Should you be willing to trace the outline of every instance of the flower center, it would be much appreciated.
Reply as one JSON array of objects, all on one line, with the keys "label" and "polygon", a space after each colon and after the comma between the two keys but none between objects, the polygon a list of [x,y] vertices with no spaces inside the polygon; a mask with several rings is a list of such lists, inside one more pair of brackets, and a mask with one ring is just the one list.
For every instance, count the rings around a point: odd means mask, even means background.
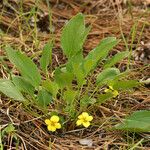
[{"label": "flower center", "polygon": [[51,124],[51,126],[55,126],[56,123],[52,121]]},{"label": "flower center", "polygon": [[84,116],[83,121],[84,122],[86,122],[84,123],[88,122],[86,118]]}]

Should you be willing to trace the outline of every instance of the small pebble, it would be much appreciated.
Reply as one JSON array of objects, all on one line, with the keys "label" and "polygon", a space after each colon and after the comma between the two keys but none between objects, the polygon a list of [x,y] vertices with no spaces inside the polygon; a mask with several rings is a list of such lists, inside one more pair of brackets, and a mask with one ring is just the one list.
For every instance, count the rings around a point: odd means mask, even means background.
[{"label": "small pebble", "polygon": [[86,139],[80,139],[79,142],[81,145],[86,145],[84,146],[92,147],[93,143],[92,139],[88,139],[84,138]]}]

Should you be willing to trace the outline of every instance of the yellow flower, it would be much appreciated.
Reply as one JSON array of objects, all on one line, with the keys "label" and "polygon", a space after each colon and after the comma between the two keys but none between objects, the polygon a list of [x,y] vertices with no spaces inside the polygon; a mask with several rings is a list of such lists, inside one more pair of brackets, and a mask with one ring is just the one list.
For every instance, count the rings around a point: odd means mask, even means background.
[{"label": "yellow flower", "polygon": [[107,93],[112,93],[114,98],[118,96],[119,94],[117,90],[114,90],[112,86],[109,86],[109,89],[107,89],[103,90]]},{"label": "yellow flower", "polygon": [[82,125],[87,128],[88,127],[90,126],[90,121],[94,120],[92,119],[94,118],[87,113],[88,112],[83,112],[82,114],[78,116],[78,119],[76,123],[77,126]]},{"label": "yellow flower", "polygon": [[47,126],[47,128],[48,130],[53,132],[57,130],[55,129],[60,129],[61,128],[61,124],[59,122],[59,117],[55,115],[53,115],[50,119],[46,119],[45,122]]}]

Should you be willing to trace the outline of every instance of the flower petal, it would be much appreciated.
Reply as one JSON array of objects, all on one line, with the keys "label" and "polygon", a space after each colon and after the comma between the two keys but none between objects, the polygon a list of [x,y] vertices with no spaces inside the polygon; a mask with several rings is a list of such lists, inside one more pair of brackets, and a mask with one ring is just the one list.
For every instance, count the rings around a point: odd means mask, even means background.
[{"label": "flower petal", "polygon": [[90,122],[84,122],[82,123],[85,128],[86,126],[86,128],[90,126]]},{"label": "flower petal", "polygon": [[104,91],[105,93],[110,92],[110,89],[105,89]]},{"label": "flower petal", "polygon": [[59,129],[61,128],[61,124],[60,123],[56,123],[55,126],[58,130]]},{"label": "flower petal", "polygon": [[78,126],[82,124],[83,122],[83,121],[79,119],[78,121],[77,119],[76,125]]},{"label": "flower petal", "polygon": [[93,119],[92,115],[91,117],[90,115],[87,119],[87,121],[92,121]]},{"label": "flower petal", "polygon": [[45,119],[45,123],[48,125],[52,124],[50,123],[52,122],[48,119]]},{"label": "flower petal", "polygon": [[53,132],[56,131],[56,127],[54,126],[49,125],[47,128],[48,130]]},{"label": "flower petal", "polygon": [[57,123],[59,121],[59,117],[55,115],[53,115],[50,119],[51,121]]},{"label": "flower petal", "polygon": [[83,112],[82,114],[83,118],[85,118],[89,117],[89,114],[87,112]]},{"label": "flower petal", "polygon": [[116,90],[113,91],[113,96],[114,98],[119,95],[118,91]]},{"label": "flower petal", "polygon": [[114,90],[112,86],[109,86],[110,91],[111,90]]},{"label": "flower petal", "polygon": [[78,116],[78,119],[83,119],[83,118],[82,114]]}]

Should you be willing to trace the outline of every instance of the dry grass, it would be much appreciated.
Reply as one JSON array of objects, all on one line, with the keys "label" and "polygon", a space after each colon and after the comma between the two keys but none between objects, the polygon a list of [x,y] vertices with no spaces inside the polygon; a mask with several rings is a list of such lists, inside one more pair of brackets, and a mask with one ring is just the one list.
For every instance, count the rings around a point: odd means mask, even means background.
[{"label": "dry grass", "polygon": [[[92,30],[89,35],[84,47],[84,51],[85,55],[98,44],[101,39],[108,36],[114,36],[121,39],[123,35],[127,40],[127,44],[126,46],[123,39],[118,46],[113,51],[114,53],[125,50],[127,46],[129,48],[141,45],[137,42],[142,40],[142,41],[146,42],[150,41],[150,13],[148,10],[146,1],[138,3],[132,0],[132,5],[122,0],[56,0],[50,0],[50,5],[52,9],[52,25],[53,33],[49,31],[45,25],[49,24],[46,16],[38,20],[41,20],[37,24],[41,31],[37,32],[30,26],[28,18],[30,9],[37,5],[38,12],[43,15],[48,13],[48,8],[45,1],[39,1],[36,5],[34,0],[24,0],[22,4],[17,4],[18,0],[9,0],[9,3],[4,5],[0,4],[0,27],[3,32],[0,39],[0,56],[5,57],[5,55],[2,47],[7,42],[18,49],[22,49],[30,56],[36,56],[35,60],[38,64],[38,58],[41,50],[46,42],[55,35],[55,48],[53,51],[53,67],[54,67],[66,61],[62,54],[60,44],[60,38],[61,30],[66,21],[79,12],[86,14],[86,22],[92,25]],[[96,106],[95,110],[91,110],[94,116],[94,121],[95,125],[93,127],[86,129],[70,129],[62,131],[58,133],[52,134],[47,131],[43,121],[45,117],[38,109],[29,105],[25,107],[21,103],[11,101],[3,95],[1,95],[0,104],[0,127],[1,131],[11,122],[15,127],[16,131],[7,135],[3,139],[4,149],[34,150],[46,150],[50,149],[59,150],[78,150],[82,149],[97,150],[125,150],[131,148],[143,138],[144,142],[139,144],[134,150],[150,150],[150,135],[147,133],[140,133],[136,134],[118,131],[108,130],[113,126],[124,118],[128,114],[136,110],[146,109],[150,110],[150,91],[149,87],[142,86],[128,93],[121,93],[119,97],[114,101],[112,101],[101,106]],[[129,78],[136,79],[148,78],[150,75],[150,69],[145,62],[132,60],[130,67],[134,70],[133,71]],[[0,65],[0,75],[3,79],[8,77],[8,68],[14,67],[5,58]],[[86,137],[87,138],[93,139],[93,146],[89,147],[83,146],[79,144],[79,140]],[[137,23],[137,30],[135,31],[136,35],[133,44],[131,37],[131,28]],[[128,62],[125,60],[118,64],[119,68],[124,69]],[[52,107],[48,109],[51,111]]]}]

